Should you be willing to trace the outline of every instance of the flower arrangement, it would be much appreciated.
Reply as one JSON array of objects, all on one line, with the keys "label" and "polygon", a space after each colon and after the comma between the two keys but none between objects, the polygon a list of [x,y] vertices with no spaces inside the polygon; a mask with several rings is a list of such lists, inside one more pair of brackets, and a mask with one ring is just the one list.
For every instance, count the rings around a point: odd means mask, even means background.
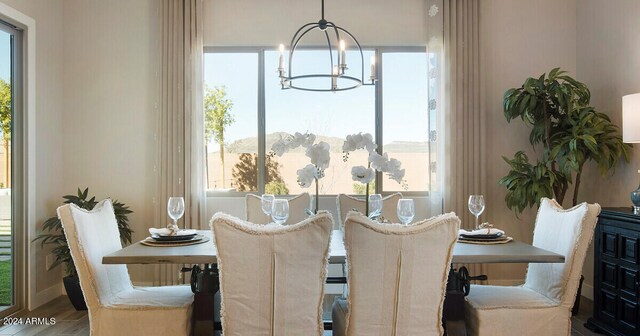
[{"label": "flower arrangement", "polygon": [[318,180],[325,176],[325,171],[328,167],[330,162],[330,145],[322,141],[315,143],[316,137],[313,133],[308,133],[302,134],[297,131],[295,134],[285,138],[280,139],[272,145],[270,155],[272,156],[277,155],[280,157],[290,150],[300,147],[306,148],[305,155],[310,158],[310,163],[301,169],[297,170],[297,183],[304,188],[309,188],[315,181],[315,209],[308,213],[317,213],[319,205],[319,187]]},{"label": "flower arrangement", "polygon": [[354,166],[351,171],[352,179],[357,182],[365,184],[366,195],[365,196],[365,212],[369,216],[369,185],[374,179],[377,172],[386,173],[389,178],[399,183],[405,190],[409,187],[404,179],[405,171],[401,166],[401,162],[394,158],[389,158],[387,152],[381,155],[376,152],[377,146],[373,140],[373,136],[368,133],[359,133],[346,136],[342,149],[344,154],[343,161],[347,162],[349,157],[349,153],[359,149],[365,149],[369,154],[367,167],[361,166]]}]

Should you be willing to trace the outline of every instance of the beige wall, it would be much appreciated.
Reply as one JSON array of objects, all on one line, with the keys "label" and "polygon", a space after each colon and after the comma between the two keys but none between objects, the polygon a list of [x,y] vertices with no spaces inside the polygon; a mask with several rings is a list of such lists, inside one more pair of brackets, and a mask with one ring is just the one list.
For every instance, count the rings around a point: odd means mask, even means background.
[{"label": "beige wall", "polygon": [[[281,43],[288,45],[294,33],[305,23],[316,22],[320,19],[320,1],[274,0],[267,1],[247,0],[205,0],[204,29],[204,46],[276,46]],[[360,0],[338,1],[325,1],[325,18],[335,23],[355,35],[359,43],[369,45],[425,45],[426,36],[425,15],[425,6],[423,0],[390,1],[386,0]]]},{"label": "beige wall", "polygon": [[[640,2],[635,0],[617,0],[613,1],[595,0],[582,0],[577,7],[577,63],[578,79],[587,84],[591,91],[591,103],[598,111],[606,113],[616,125],[621,125],[622,112],[621,99],[623,95],[640,92],[640,21],[636,18],[640,10]],[[585,169],[583,181],[589,181],[581,185],[580,200],[599,203],[603,206],[631,206],[629,192],[637,188],[639,179],[637,171],[640,166],[640,151],[636,145],[632,153],[632,159],[630,163],[621,162],[616,168],[615,174],[607,178],[602,178],[593,166]],[[593,284],[593,252],[590,250],[584,269],[585,283]]]},{"label": "beige wall", "polygon": [[[482,72],[484,85],[482,89],[487,113],[487,182],[486,199],[487,207],[485,219],[490,221],[503,228],[516,239],[531,242],[535,211],[529,210],[522,214],[519,219],[505,206],[504,198],[507,190],[496,182],[509,171],[501,156],[512,157],[516,151],[531,148],[528,139],[529,130],[518,119],[508,124],[503,114],[502,98],[505,91],[512,87],[519,87],[527,77],[537,76],[556,67],[560,67],[576,75],[576,0],[561,1],[553,0],[529,1],[497,0],[481,0],[480,5],[480,35]],[[501,265],[490,265],[490,276],[492,280],[506,280],[523,278],[525,269],[524,265]],[[530,159],[534,154],[529,149]]]},{"label": "beige wall", "polygon": [[[0,0],[5,4],[36,20],[36,163],[36,202],[35,207],[36,223],[40,224],[49,217],[55,215],[55,209],[59,201],[62,188],[62,173],[63,167],[62,158],[63,154],[62,145],[62,115],[63,111],[62,98],[63,91],[62,78],[62,46],[63,42],[62,29],[62,0]],[[36,272],[36,290],[41,291],[50,287],[60,281],[60,268],[46,272],[44,259],[47,253],[38,247],[36,251],[37,267]]]},{"label": "beige wall", "polygon": [[[90,186],[90,191],[100,198],[111,197],[126,203],[134,212],[130,217],[135,239],[142,239],[153,218],[152,200],[155,186],[154,162],[156,153],[154,138],[156,127],[156,107],[159,91],[159,80],[160,40],[159,1],[151,0],[130,1],[126,0],[66,0],[64,4],[64,86],[64,118],[65,168],[63,177],[65,190],[73,191],[78,187]],[[134,278],[138,275],[141,268],[134,267]]]}]

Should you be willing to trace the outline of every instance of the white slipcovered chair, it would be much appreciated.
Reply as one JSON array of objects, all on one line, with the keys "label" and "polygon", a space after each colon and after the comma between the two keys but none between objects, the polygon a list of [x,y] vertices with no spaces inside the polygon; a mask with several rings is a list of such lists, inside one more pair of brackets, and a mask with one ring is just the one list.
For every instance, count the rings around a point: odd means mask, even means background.
[{"label": "white slipcovered chair", "polygon": [[421,335],[442,335],[444,331],[442,327],[442,315],[447,279],[454,247],[457,237],[460,221],[453,212],[424,220],[408,226],[397,224],[381,224],[368,218],[358,212],[350,212],[345,219],[345,246],[347,254],[349,295],[347,299],[335,299],[332,312],[334,336],[351,335],[402,335],[406,336]]},{"label": "white slipcovered chair", "polygon": [[[304,211],[310,207],[311,199],[309,193],[303,193],[289,199],[289,217],[285,223],[297,223],[302,221],[308,217],[307,213]],[[260,224],[265,224],[273,222],[270,216],[267,216],[262,210],[261,201],[261,197],[253,194],[247,194],[245,199],[246,201],[246,219],[248,222]]]},{"label": "white slipcovered chair", "polygon": [[222,213],[216,213],[211,220],[217,251],[222,306],[221,313],[224,336],[269,335],[323,335],[322,307],[330,241],[333,224],[332,216],[327,212],[323,211],[318,214],[296,224],[282,226],[273,224],[267,225],[253,224]]},{"label": "white slipcovered chair", "polygon": [[[339,194],[337,197],[338,214],[340,215],[340,222],[339,220],[340,228],[344,226],[345,219],[349,211],[356,209],[363,214],[365,213],[365,207],[364,195],[362,199],[352,196],[344,194]],[[389,195],[383,198],[383,205],[382,214],[390,223],[401,223],[397,216],[397,203],[404,196],[398,192]]]},{"label": "white slipcovered chair", "polygon": [[132,285],[126,265],[102,265],[102,257],[122,248],[116,219],[111,201],[107,199],[100,202],[90,211],[84,210],[73,204],[62,206],[56,210],[62,223],[71,254],[79,276],[81,288],[88,308],[91,335],[190,335],[191,325],[193,294],[188,286],[145,287],[136,287]]},{"label": "white slipcovered chair", "polygon": [[598,204],[583,203],[565,211],[555,200],[543,198],[538,211],[534,232],[533,245],[565,256],[565,263],[530,263],[528,269],[525,282],[522,286],[496,286],[472,285],[470,293],[466,298],[465,311],[469,335],[513,335],[516,327],[518,335],[571,335],[571,309],[575,299],[585,257],[593,234],[600,208]]}]

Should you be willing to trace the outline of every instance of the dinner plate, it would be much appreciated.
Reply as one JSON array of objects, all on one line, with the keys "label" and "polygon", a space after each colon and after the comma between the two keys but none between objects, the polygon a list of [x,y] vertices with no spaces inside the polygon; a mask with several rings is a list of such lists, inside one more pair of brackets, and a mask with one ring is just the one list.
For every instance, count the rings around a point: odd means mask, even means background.
[{"label": "dinner plate", "polygon": [[197,233],[183,235],[165,236],[156,234],[152,234],[150,237],[156,241],[165,241],[169,242],[182,241],[186,241],[191,240],[195,237],[197,236]]},{"label": "dinner plate", "polygon": [[467,239],[497,239],[501,237],[502,237],[503,233],[499,232],[498,233],[492,234],[480,234],[474,235],[464,234],[460,234],[460,237]]},{"label": "dinner plate", "polygon": [[499,241],[509,239],[509,237],[503,236],[495,238],[488,238],[468,237],[459,237],[459,240],[464,241],[471,241],[484,242]]}]

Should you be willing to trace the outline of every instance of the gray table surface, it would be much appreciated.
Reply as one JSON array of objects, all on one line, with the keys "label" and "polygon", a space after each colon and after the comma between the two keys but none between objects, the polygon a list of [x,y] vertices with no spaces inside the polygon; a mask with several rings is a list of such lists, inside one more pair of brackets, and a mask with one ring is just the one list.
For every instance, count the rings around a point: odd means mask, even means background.
[{"label": "gray table surface", "polygon": [[[217,262],[215,245],[211,241],[201,244],[185,246],[153,247],[143,245],[138,242],[103,257],[102,264],[213,264]],[[505,244],[484,245],[456,243],[453,255],[453,263],[560,263],[564,263],[564,256],[517,241],[513,241]],[[330,263],[344,263],[346,255],[343,242],[343,232],[335,229],[332,236],[330,251]],[[212,232],[207,230],[199,232],[211,238]]]}]

